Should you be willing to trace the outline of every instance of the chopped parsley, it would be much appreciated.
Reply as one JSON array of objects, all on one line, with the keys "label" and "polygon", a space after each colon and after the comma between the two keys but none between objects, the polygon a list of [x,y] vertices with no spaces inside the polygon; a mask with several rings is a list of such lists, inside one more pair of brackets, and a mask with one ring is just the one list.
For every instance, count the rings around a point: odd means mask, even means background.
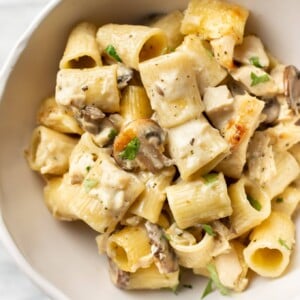
[{"label": "chopped parsley", "polygon": [[249,60],[250,64],[251,64],[259,68],[263,68],[264,67],[260,64],[259,57],[255,56],[251,57]]},{"label": "chopped parsley", "polygon": [[165,47],[162,51],[162,54],[167,54],[175,51],[175,48],[168,46],[169,47]]},{"label": "chopped parsley", "polygon": [[164,237],[162,238],[164,238],[168,241],[172,240],[171,239],[169,235],[170,234],[168,234],[164,232],[162,236]]},{"label": "chopped parsley", "polygon": [[122,159],[133,160],[134,160],[139,150],[140,146],[140,140],[136,137],[130,141],[124,149],[119,155]]},{"label": "chopped parsley", "polygon": [[284,199],[281,197],[280,197],[276,199],[276,203],[280,203],[284,202]]},{"label": "chopped parsley", "polygon": [[213,290],[212,283],[213,283],[212,279],[209,279],[209,280],[202,294],[201,299],[205,298],[206,296],[213,292]]},{"label": "chopped parsley", "polygon": [[218,174],[216,173],[210,173],[203,176],[203,177],[205,181],[205,184],[210,184],[215,182],[215,180],[216,182],[218,178]]},{"label": "chopped parsley", "polygon": [[84,187],[86,192],[88,192],[93,188],[99,184],[97,183],[99,183],[97,179],[88,178],[84,180],[83,185]]},{"label": "chopped parsley", "polygon": [[91,166],[86,166],[86,170],[88,173],[91,169]]},{"label": "chopped parsley", "polygon": [[258,211],[260,211],[262,208],[261,204],[255,199],[250,195],[247,194],[247,199],[252,207]]},{"label": "chopped parsley", "polygon": [[116,51],[116,50],[113,45],[108,45],[105,50],[105,51],[108,55],[114,59],[119,62],[122,62],[121,58],[119,56]]},{"label": "chopped parsley", "polygon": [[251,72],[251,77],[252,83],[251,81],[251,86],[255,86],[261,83],[264,83],[270,80],[269,76],[266,74],[259,76],[257,75],[253,72]]},{"label": "chopped parsley", "polygon": [[208,235],[212,236],[216,236],[216,234],[211,226],[207,224],[202,224],[202,227],[207,234],[208,232]]},{"label": "chopped parsley", "polygon": [[220,292],[223,295],[227,295],[229,294],[229,290],[222,284],[219,278],[215,265],[212,263],[211,263],[207,265],[207,270],[209,271],[210,275],[210,277],[212,281],[216,287]]},{"label": "chopped parsley", "polygon": [[286,241],[280,238],[279,237],[278,241],[280,245],[284,247],[288,250],[291,250],[291,246],[290,248],[286,243]]},{"label": "chopped parsley", "polygon": [[117,136],[118,132],[116,129],[112,128],[109,133],[108,136],[109,139],[111,140],[115,138]]},{"label": "chopped parsley", "polygon": [[176,285],[171,288],[172,292],[176,295],[178,294],[179,286],[179,284]]}]

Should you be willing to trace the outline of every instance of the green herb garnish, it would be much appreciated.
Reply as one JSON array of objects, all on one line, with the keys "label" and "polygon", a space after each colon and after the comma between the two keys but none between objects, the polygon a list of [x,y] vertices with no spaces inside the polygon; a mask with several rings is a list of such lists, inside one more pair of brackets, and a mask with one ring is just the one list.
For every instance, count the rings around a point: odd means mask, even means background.
[{"label": "green herb garnish", "polygon": [[97,179],[88,178],[84,180],[83,185],[84,187],[86,192],[88,192],[93,188],[99,184],[97,183],[99,183]]},{"label": "green herb garnish", "polygon": [[167,54],[175,51],[175,48],[171,47],[167,46],[169,47],[166,47],[162,50],[162,54]]},{"label": "green herb garnish", "polygon": [[113,45],[108,45],[105,50],[105,51],[108,55],[116,60],[116,61],[121,62],[122,62],[121,58],[119,56],[116,51],[116,50]]},{"label": "green herb garnish", "polygon": [[119,155],[122,159],[133,160],[134,160],[139,150],[140,146],[140,140],[136,137],[129,142],[125,148]]},{"label": "green herb garnish", "polygon": [[205,49],[209,57],[212,58],[214,57],[214,55],[212,51],[206,48]]},{"label": "green herb garnish", "polygon": [[223,295],[227,295],[229,294],[229,290],[222,284],[219,278],[215,265],[212,263],[211,263],[207,265],[207,270],[209,271],[211,280],[220,292]]},{"label": "green herb garnish", "polygon": [[172,292],[176,295],[178,294],[179,286],[179,284],[176,285],[171,288]]},{"label": "green herb garnish", "polygon": [[252,83],[251,81],[251,86],[255,86],[261,83],[264,83],[270,80],[269,76],[266,74],[259,76],[257,75],[253,72],[251,72],[251,77]]},{"label": "green herb garnish", "polygon": [[203,177],[205,181],[205,184],[210,184],[215,182],[215,180],[216,182],[218,178],[218,174],[216,173],[210,173],[203,176]]},{"label": "green herb garnish", "polygon": [[109,135],[108,133],[108,138],[111,140],[115,138],[117,136],[118,132],[117,130],[113,128],[112,130],[111,128]]},{"label": "green herb garnish", "polygon": [[287,250],[291,250],[291,246],[290,248],[286,243],[286,241],[280,238],[278,240],[279,244],[286,248]]},{"label": "green herb garnish", "polygon": [[163,231],[163,235],[162,236],[168,241],[172,240],[171,239],[169,235],[170,234],[168,234],[164,232]]},{"label": "green herb garnish", "polygon": [[276,199],[276,203],[280,203],[284,202],[284,199],[281,197],[280,197]]},{"label": "green herb garnish", "polygon": [[91,169],[91,166],[86,166],[86,170],[88,173]]},{"label": "green herb garnish", "polygon": [[259,68],[263,68],[264,67],[260,64],[259,57],[255,56],[251,57],[249,60],[250,64],[251,64]]},{"label": "green herb garnish", "polygon": [[202,300],[204,298],[209,294],[213,292],[212,282],[213,283],[212,279],[209,279],[209,280],[201,297]]},{"label": "green herb garnish", "polygon": [[255,199],[250,195],[246,195],[247,197],[247,199],[252,207],[258,211],[260,211],[262,208],[261,204]]},{"label": "green herb garnish", "polygon": [[207,233],[211,236],[216,236],[216,234],[211,226],[207,224],[202,224],[202,227],[205,231]]}]

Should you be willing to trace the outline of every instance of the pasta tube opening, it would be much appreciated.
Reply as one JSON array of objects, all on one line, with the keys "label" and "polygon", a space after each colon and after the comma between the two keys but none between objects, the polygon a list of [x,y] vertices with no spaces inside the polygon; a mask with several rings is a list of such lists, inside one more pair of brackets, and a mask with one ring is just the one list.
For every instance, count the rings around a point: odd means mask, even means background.
[{"label": "pasta tube opening", "polygon": [[236,235],[236,236],[240,236],[253,228],[258,225],[270,215],[271,209],[271,200],[267,195],[262,189],[262,188],[255,183],[244,176],[240,180],[233,184],[229,186],[228,193],[231,200],[233,211],[232,215],[230,217],[231,223]]},{"label": "pasta tube opening", "polygon": [[261,248],[256,250],[252,255],[251,259],[254,264],[259,265],[264,265],[265,270],[266,269],[270,272],[277,270],[278,266],[282,263],[283,257],[282,253],[277,249],[274,249],[266,247],[265,248]]},{"label": "pasta tube opening", "polygon": [[97,66],[97,64],[95,60],[91,57],[86,55],[84,55],[77,58],[70,60],[67,65],[68,68],[75,69],[92,68]]},{"label": "pasta tube opening", "polygon": [[150,246],[150,241],[145,227],[141,226],[128,226],[113,234],[108,238],[107,249],[107,255],[114,263],[120,269],[127,272],[136,272],[140,268],[144,268],[149,267],[152,262],[152,258]]},{"label": "pasta tube opening", "polygon": [[126,252],[123,247],[119,245],[115,242],[112,242],[110,245],[111,249],[115,249],[113,250],[115,253],[115,257],[117,258],[119,266],[120,265],[126,265],[127,267],[129,260],[128,262],[128,257]]},{"label": "pasta tube opening", "polygon": [[142,62],[149,59],[153,58],[162,54],[162,50],[163,50],[166,44],[165,41],[166,40],[160,36],[162,35],[156,34],[149,38],[144,45],[143,45],[139,54],[139,62]]},{"label": "pasta tube opening", "polygon": [[273,278],[278,277],[283,274],[290,262],[291,251],[295,242],[295,227],[289,216],[283,213],[276,212],[272,212],[270,216],[262,223],[253,230],[250,236],[250,242],[243,252],[244,257],[247,264],[251,269],[261,276]]},{"label": "pasta tube opening", "polygon": [[77,69],[92,68],[102,65],[100,54],[96,40],[96,32],[97,28],[94,24],[87,22],[82,22],[75,26],[71,32],[68,39],[64,54],[61,60],[59,65],[60,69]]}]

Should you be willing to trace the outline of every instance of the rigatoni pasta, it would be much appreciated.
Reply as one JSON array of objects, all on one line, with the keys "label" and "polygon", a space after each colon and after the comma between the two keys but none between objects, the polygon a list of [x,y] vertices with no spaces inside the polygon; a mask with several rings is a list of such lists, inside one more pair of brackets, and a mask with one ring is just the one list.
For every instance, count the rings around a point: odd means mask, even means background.
[{"label": "rigatoni pasta", "polygon": [[250,237],[251,243],[244,249],[244,255],[246,262],[251,269],[262,276],[269,277],[278,277],[283,273],[289,264],[291,252],[295,242],[295,228],[293,223],[289,216],[284,213],[276,212],[272,212],[268,218],[251,233]]},{"label": "rigatoni pasta", "polygon": [[230,217],[230,222],[234,232],[238,236],[239,236],[247,232],[258,225],[270,215],[271,211],[271,200],[267,194],[257,185],[246,177],[242,177],[239,181],[229,186],[228,191],[231,201],[233,211]]},{"label": "rigatoni pasta", "polygon": [[45,203],[54,218],[65,221],[80,220],[99,234],[96,239],[99,253],[108,257],[110,278],[117,287],[127,290],[168,288],[176,291],[183,283],[179,275],[182,268],[191,269],[196,276],[210,277],[203,296],[212,291],[213,284],[224,294],[243,291],[250,282],[249,269],[264,277],[279,277],[288,268],[295,242],[295,220],[300,198],[299,184],[300,162],[299,91],[299,72],[295,67],[282,64],[267,51],[259,37],[252,35],[244,36],[245,24],[249,14],[248,10],[240,6],[220,0],[191,0],[185,12],[175,11],[160,15],[143,25],[119,24],[109,23],[98,27],[86,21],[75,25],[69,36],[57,73],[55,94],[42,102],[37,115],[38,126],[34,131],[26,156],[31,168],[40,173],[45,180],[44,197]]},{"label": "rigatoni pasta", "polygon": [[63,69],[58,72],[57,77],[57,83],[55,97],[58,104],[65,105],[69,105],[77,107],[83,107],[86,105],[94,105],[100,108],[104,112],[109,112],[111,113],[119,111],[119,101],[120,103],[119,91],[117,85],[117,65],[112,65],[110,66],[97,67],[89,69]]},{"label": "rigatoni pasta", "polygon": [[[167,38],[164,32],[158,28],[151,28],[146,26],[134,25],[128,25],[108,24],[99,28],[97,32],[97,39],[101,52],[103,52],[112,44],[119,56],[119,61],[124,62],[127,66],[139,70],[139,63],[162,54],[165,50],[167,46]],[[124,47],[125,43],[127,47]]]},{"label": "rigatoni pasta", "polygon": [[165,50],[168,51],[174,51],[176,47],[180,45],[183,39],[183,36],[180,31],[181,22],[183,18],[183,14],[181,11],[177,10],[175,11],[170,13],[166,15],[160,16],[156,18],[151,22],[150,22],[149,26],[157,28],[160,28],[166,34],[168,42],[168,49]]},{"label": "rigatoni pasta", "polygon": [[77,139],[68,136],[43,126],[38,126],[33,132],[29,149],[26,153],[26,156],[30,166],[32,169],[38,171],[42,174],[61,175],[65,173],[68,169],[69,165],[69,156],[71,153],[77,142]]},{"label": "rigatoni pasta", "polygon": [[76,184],[71,184],[67,173],[62,177],[55,177],[48,180],[46,185],[44,189],[44,196],[45,202],[48,208],[54,217],[60,220],[69,221],[77,220],[77,217],[73,213],[71,207],[71,203],[74,198],[78,196],[78,193],[80,189],[80,185]]},{"label": "rigatoni pasta", "polygon": [[97,28],[94,24],[87,22],[82,22],[75,27],[70,34],[69,37],[64,54],[60,62],[60,68],[63,69],[69,69],[67,68],[76,69],[91,68],[102,65],[101,58],[96,39],[96,32]]},{"label": "rigatoni pasta", "polygon": [[76,120],[72,111],[68,108],[64,106],[57,103],[54,97],[49,98],[45,99],[40,107],[37,117],[37,122],[42,125],[59,132],[69,134],[81,134],[84,132]]},{"label": "rigatoni pasta", "polygon": [[195,74],[191,60],[187,54],[176,51],[144,62],[139,65],[141,77],[151,103],[152,108],[156,111],[159,122],[162,126],[168,128],[176,126],[199,116],[203,109],[203,105],[201,101],[201,97],[197,88],[197,84]]},{"label": "rigatoni pasta", "polygon": [[226,217],[232,214],[231,202],[228,196],[226,183],[222,173],[217,174],[215,173],[211,173],[202,178],[187,182],[180,182],[171,186],[166,189],[169,205],[176,222],[179,227],[183,229],[200,223],[207,222]]}]

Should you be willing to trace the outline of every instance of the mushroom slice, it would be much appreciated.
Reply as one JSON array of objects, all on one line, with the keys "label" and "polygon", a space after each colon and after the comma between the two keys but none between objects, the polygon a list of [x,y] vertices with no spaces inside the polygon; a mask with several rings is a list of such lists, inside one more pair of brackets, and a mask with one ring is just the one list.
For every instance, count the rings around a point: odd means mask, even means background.
[{"label": "mushroom slice", "polygon": [[297,114],[299,114],[300,102],[300,73],[298,69],[294,66],[290,65],[285,68],[284,75],[284,93],[287,98],[288,103],[291,109]]},{"label": "mushroom slice", "polygon": [[118,268],[118,266],[109,258],[108,257],[109,263],[110,276],[112,281],[118,288],[125,289],[128,287],[130,279],[130,273],[122,270]]},{"label": "mushroom slice", "polygon": [[132,69],[127,67],[123,64],[119,63],[118,65],[117,72],[117,85],[119,89],[122,89],[126,87],[131,79],[133,78],[134,73]]},{"label": "mushroom slice", "polygon": [[226,84],[232,95],[232,96],[241,95],[245,95],[246,93],[246,91],[244,85],[238,81],[234,80],[231,76],[227,77],[229,78]]},{"label": "mushroom slice", "polygon": [[176,255],[165,237],[162,229],[157,225],[147,221],[145,224],[146,231],[147,230],[150,241],[151,247],[151,251],[153,255],[155,263],[160,273],[165,274],[176,272],[179,268],[179,267]]},{"label": "mushroom slice", "polygon": [[97,107],[92,105],[88,105],[83,108],[76,111],[75,116],[81,127],[86,131],[93,134],[98,134],[100,131],[100,125],[102,121],[105,117],[105,114]]},{"label": "mushroom slice", "polygon": [[277,98],[271,98],[270,100],[266,101],[265,102],[264,108],[262,112],[265,116],[264,122],[260,124],[262,125],[270,125],[274,124],[277,120],[279,116],[281,107],[279,102],[278,102]]},{"label": "mushroom slice", "polygon": [[123,128],[115,139],[113,147],[113,154],[116,161],[124,170],[134,170],[139,168],[143,170],[148,170],[153,173],[157,172],[166,166],[170,166],[173,162],[163,155],[165,139],[166,139],[166,134],[158,124],[152,120],[148,119],[138,119],[129,123]]}]

